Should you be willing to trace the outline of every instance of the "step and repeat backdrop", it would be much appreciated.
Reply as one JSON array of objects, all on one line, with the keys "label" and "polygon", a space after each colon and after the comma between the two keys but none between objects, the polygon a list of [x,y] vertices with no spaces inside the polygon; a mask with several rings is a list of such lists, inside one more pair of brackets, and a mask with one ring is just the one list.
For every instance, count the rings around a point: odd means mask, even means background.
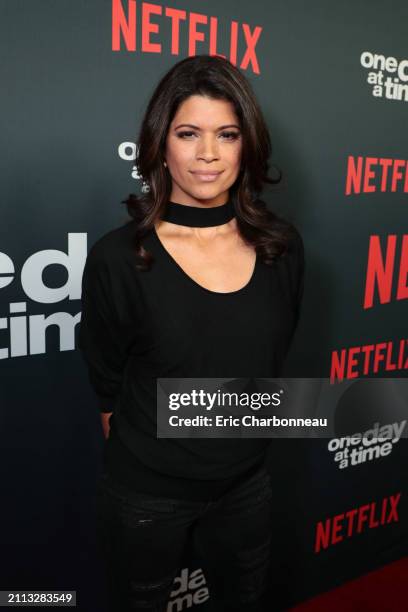
[{"label": "step and repeat backdrop", "polygon": [[[280,184],[266,188],[264,195],[269,207],[294,222],[304,238],[306,261],[304,304],[298,330],[287,363],[287,376],[324,377],[339,389],[335,418],[336,434],[328,440],[279,439],[271,441],[268,465],[275,487],[273,566],[270,579],[271,609],[283,609],[407,554],[408,527],[405,429],[407,409],[394,385],[408,375],[408,81],[407,4],[402,0],[389,4],[376,0],[351,2],[256,0],[149,2],[130,0],[4,0],[0,1],[2,62],[2,122],[0,289],[1,447],[0,451],[2,551],[1,589],[76,590],[79,610],[104,612],[93,533],[95,485],[102,466],[103,442],[99,413],[77,345],[81,314],[81,278],[88,249],[101,235],[129,220],[122,200],[142,187],[135,166],[138,130],[145,107],[159,78],[175,63],[186,56],[211,53],[225,56],[247,75],[262,106],[273,140],[273,162],[284,174]],[[205,562],[191,548],[176,580],[167,610],[220,610],[207,585]],[[359,411],[360,430],[371,443],[356,446],[347,435],[350,416]],[[368,404],[362,400],[362,383],[370,377],[379,382]],[[390,591],[390,610],[402,611]]]}]

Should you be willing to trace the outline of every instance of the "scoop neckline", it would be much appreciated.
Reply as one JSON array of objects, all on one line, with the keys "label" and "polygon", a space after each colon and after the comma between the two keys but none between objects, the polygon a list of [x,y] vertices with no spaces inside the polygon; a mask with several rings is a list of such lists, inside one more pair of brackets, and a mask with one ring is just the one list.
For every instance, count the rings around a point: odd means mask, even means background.
[{"label": "scoop neckline", "polygon": [[255,258],[255,262],[251,276],[246,284],[242,287],[234,291],[224,292],[214,291],[203,286],[196,281],[185,272],[185,271],[172,256],[165,247],[160,238],[156,230],[156,228],[153,224],[152,232],[161,249],[167,258],[182,274],[189,282],[197,287],[201,290],[207,293],[218,296],[226,296],[235,295],[247,291],[253,283],[255,279],[258,268],[259,259],[257,252]]}]

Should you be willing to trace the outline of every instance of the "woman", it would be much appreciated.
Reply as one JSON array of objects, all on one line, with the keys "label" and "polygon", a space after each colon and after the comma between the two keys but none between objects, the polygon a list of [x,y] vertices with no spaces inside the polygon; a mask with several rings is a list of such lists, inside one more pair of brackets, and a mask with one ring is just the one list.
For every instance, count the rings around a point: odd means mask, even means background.
[{"label": "woman", "polygon": [[262,599],[268,585],[271,543],[270,528],[273,500],[270,478],[264,466],[267,439],[200,439],[156,438],[156,378],[278,377],[298,319],[303,279],[303,242],[295,229],[272,213],[257,196],[268,179],[269,136],[262,114],[249,83],[237,68],[221,57],[194,56],[177,63],[159,82],[148,105],[139,135],[138,169],[145,183],[143,196],[130,195],[125,202],[132,220],[99,239],[89,252],[83,275],[80,346],[89,368],[90,381],[98,396],[107,443],[98,499],[99,534],[107,570],[109,609],[117,611],[164,611],[187,544],[191,542],[202,556],[211,596],[223,611],[262,611]]}]

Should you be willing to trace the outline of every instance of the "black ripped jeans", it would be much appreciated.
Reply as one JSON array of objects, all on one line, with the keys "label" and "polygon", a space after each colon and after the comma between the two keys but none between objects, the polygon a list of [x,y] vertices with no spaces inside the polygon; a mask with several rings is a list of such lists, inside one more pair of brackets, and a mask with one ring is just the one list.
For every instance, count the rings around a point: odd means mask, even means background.
[{"label": "black ripped jeans", "polygon": [[270,477],[263,467],[243,483],[229,491],[216,501],[204,502],[157,497],[143,493],[137,494],[114,482],[105,474],[99,483],[97,498],[97,537],[103,564],[109,612],[165,612],[175,578],[180,572],[184,548],[188,539],[193,537],[193,545],[206,563],[203,568],[210,596],[216,603],[216,608],[228,612],[263,612],[262,598],[268,585],[271,544],[272,494]]}]

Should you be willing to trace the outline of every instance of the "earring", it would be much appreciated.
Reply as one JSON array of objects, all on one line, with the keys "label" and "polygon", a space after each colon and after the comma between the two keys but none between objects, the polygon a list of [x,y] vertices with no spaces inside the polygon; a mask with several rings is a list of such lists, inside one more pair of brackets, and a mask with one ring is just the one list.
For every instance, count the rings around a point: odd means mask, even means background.
[{"label": "earring", "polygon": [[164,167],[167,167],[167,164],[165,160],[163,163]]},{"label": "earring", "polygon": [[149,193],[150,191],[150,185],[145,181],[142,182],[141,191],[143,193]]}]

